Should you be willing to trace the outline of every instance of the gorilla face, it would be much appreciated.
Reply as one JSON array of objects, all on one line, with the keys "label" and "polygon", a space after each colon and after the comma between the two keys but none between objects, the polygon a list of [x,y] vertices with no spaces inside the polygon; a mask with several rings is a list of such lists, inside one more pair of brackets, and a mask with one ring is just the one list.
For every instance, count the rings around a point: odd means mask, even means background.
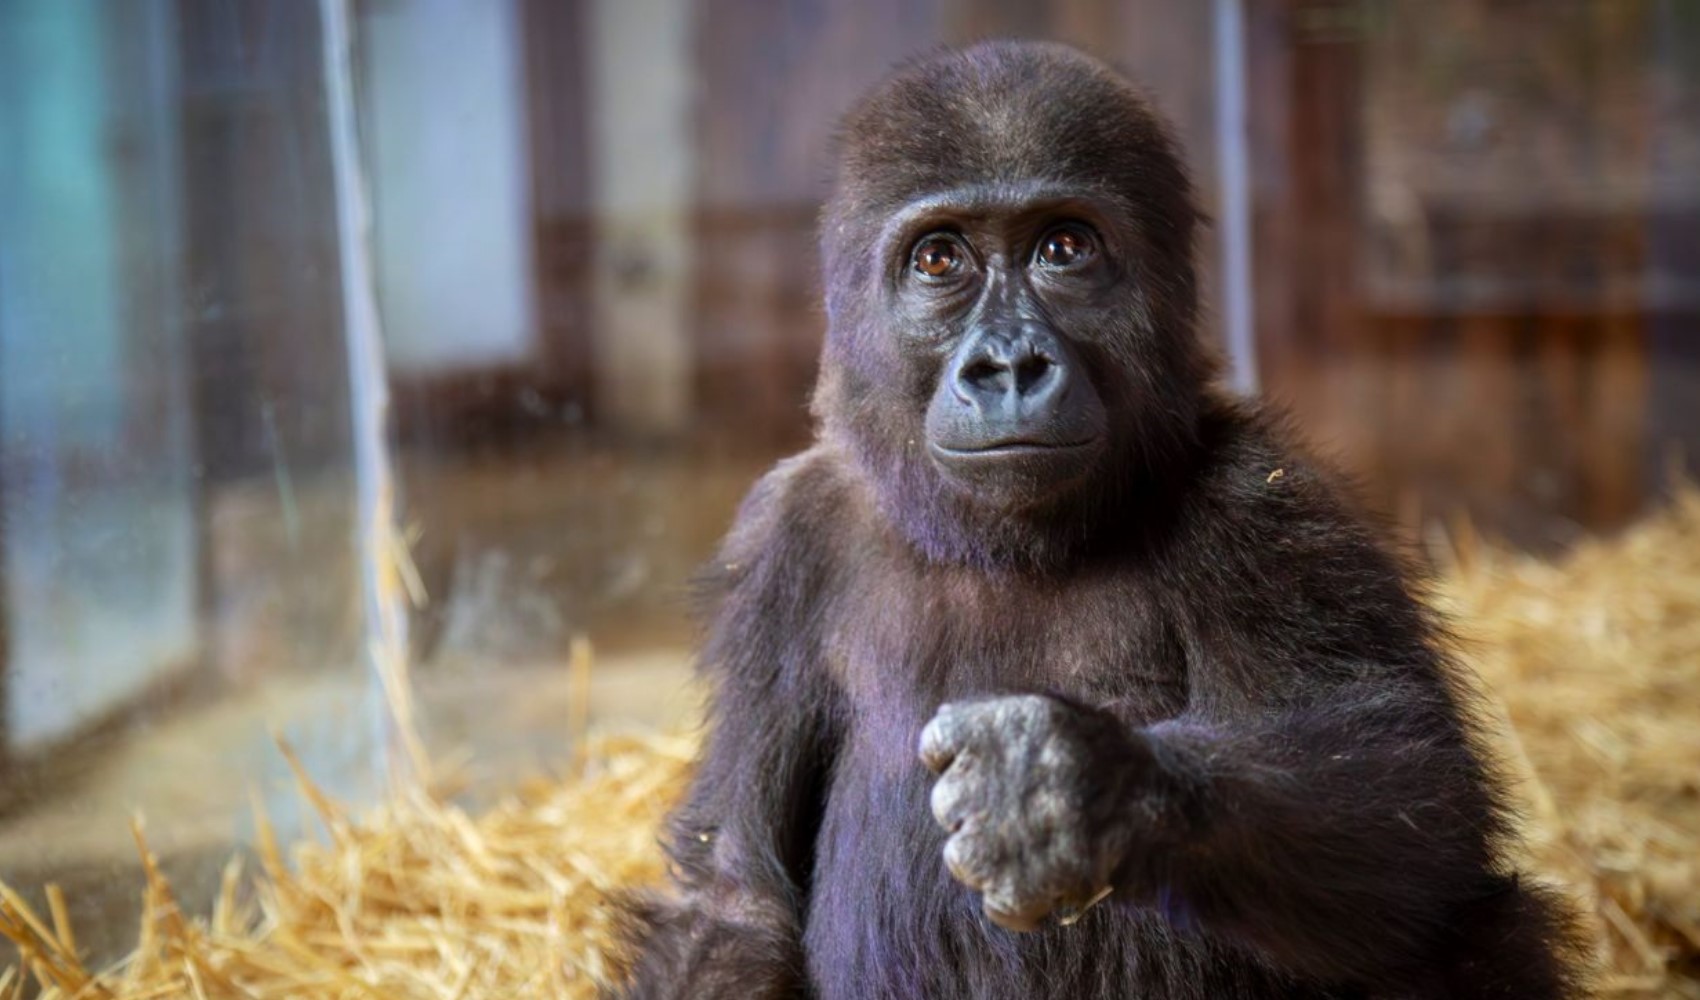
[{"label": "gorilla face", "polygon": [[848,117],[838,182],[822,227],[830,329],[815,406],[825,437],[856,458],[893,523],[930,558],[949,562],[1055,564],[1125,507],[1141,478],[1159,474],[1169,458],[1188,453],[1198,405],[1212,363],[1193,337],[1194,284],[1190,245],[1196,216],[1186,176],[1157,117],[1121,77],[1073,50],[1050,46],[989,44],[900,72]]},{"label": "gorilla face", "polygon": [[1015,193],[958,191],[921,202],[901,219],[889,252],[895,270],[893,304],[905,366],[931,372],[932,390],[925,409],[924,434],[928,456],[947,486],[981,502],[1011,510],[1029,509],[1090,483],[1108,449],[1108,418],[1091,344],[1106,335],[1104,311],[1114,303],[1119,277],[1112,250],[1102,236],[1104,215],[1085,203],[1032,190]]}]

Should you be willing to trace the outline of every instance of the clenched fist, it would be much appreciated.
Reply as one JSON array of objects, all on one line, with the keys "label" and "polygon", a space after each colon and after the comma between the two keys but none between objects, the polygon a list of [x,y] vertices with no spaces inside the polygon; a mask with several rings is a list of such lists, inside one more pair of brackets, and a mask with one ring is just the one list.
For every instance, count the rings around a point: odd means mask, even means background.
[{"label": "clenched fist", "polygon": [[949,834],[943,853],[946,865],[957,881],[982,894],[984,913],[995,923],[1009,930],[1030,931],[1059,907],[1082,907],[1110,889],[1112,875],[1133,847],[1135,816],[1154,769],[1150,749],[1141,736],[1108,714],[1041,695],[1017,695],[943,705],[921,734],[919,753],[923,763],[939,776],[931,793],[931,812]]}]

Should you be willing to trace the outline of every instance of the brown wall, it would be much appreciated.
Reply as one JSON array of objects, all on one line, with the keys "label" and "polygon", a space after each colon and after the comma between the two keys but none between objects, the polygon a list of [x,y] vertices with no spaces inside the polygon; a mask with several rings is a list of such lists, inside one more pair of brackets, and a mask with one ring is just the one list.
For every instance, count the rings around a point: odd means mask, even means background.
[{"label": "brown wall", "polygon": [[[1661,370],[1648,351],[1679,357],[1696,318],[1696,268],[1669,233],[1693,231],[1700,175],[1681,82],[1690,23],[1656,2],[1488,4],[1471,0],[1246,0],[1255,334],[1263,386],[1368,482],[1378,502],[1412,517],[1459,508],[1537,541],[1563,520],[1609,527],[1636,511],[1659,479],[1665,443],[1694,436],[1693,377]],[[848,103],[896,61],[931,47],[1004,34],[1058,38],[1095,50],[1147,84],[1180,131],[1208,210],[1218,210],[1212,4],[1190,0],[865,3],[706,1],[694,5],[688,149],[656,151],[691,163],[686,327],[693,432],[761,452],[796,446],[808,433],[804,409],[823,323],[815,261],[815,217],[829,174],[833,125]],[[597,387],[597,234],[605,225],[589,125],[607,106],[582,73],[594,3],[526,4],[545,351],[535,368],[424,388],[418,411],[465,438],[512,440],[516,425],[575,428],[557,415],[607,411]],[[1218,337],[1220,232],[1209,231],[1199,249],[1207,299],[1205,336]],[[513,402],[529,387],[549,399],[540,420]],[[597,430],[619,436],[620,420],[605,415]],[[630,53],[634,74],[651,54]]]},{"label": "brown wall", "polygon": [[1648,241],[1700,194],[1700,159],[1686,180],[1654,161],[1661,142],[1686,150],[1695,126],[1680,124],[1660,95],[1671,65],[1659,58],[1660,7],[1650,3],[1486,4],[1471,2],[1348,4],[1298,1],[1257,5],[1252,49],[1257,153],[1258,339],[1266,386],[1361,473],[1380,502],[1411,517],[1462,510],[1527,542],[1557,541],[1571,522],[1598,529],[1622,524],[1663,479],[1662,451],[1699,412],[1680,375],[1655,394],[1649,380],[1651,326],[1696,327],[1696,268],[1667,268]]}]

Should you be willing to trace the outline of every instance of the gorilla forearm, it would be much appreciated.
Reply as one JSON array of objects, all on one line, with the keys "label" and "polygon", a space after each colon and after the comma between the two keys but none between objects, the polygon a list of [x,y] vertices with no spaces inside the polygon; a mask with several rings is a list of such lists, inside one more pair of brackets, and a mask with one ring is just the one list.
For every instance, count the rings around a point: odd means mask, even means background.
[{"label": "gorilla forearm", "polygon": [[816,761],[825,759],[803,719],[760,714],[753,718],[728,718],[716,722],[689,796],[671,819],[667,845],[675,876],[673,898],[646,901],[630,914],[637,955],[624,996],[631,999],[690,997],[764,1000],[802,995],[801,885],[812,845],[811,815],[818,802]]},{"label": "gorilla forearm", "polygon": [[802,917],[824,784],[835,756],[840,696],[815,667],[817,638],[809,623],[798,618],[789,588],[798,581],[814,585],[825,564],[798,551],[790,523],[774,500],[784,478],[773,474],[754,489],[712,570],[700,583],[715,611],[701,662],[714,687],[706,739],[689,792],[669,820],[666,844],[674,874],[672,898],[645,901],[631,912],[630,941],[637,954],[623,997],[764,1000],[803,995]]},{"label": "gorilla forearm", "polygon": [[[1130,850],[1115,880],[1130,894],[1156,903],[1170,920],[1246,942],[1281,966],[1329,981],[1353,981],[1415,966],[1431,950],[1453,911],[1500,888],[1490,852],[1499,821],[1478,762],[1439,693],[1391,684],[1335,692],[1326,704],[1240,724],[1179,720],[1144,729],[1160,768],[1157,825],[1170,833],[1149,851]],[[1132,823],[1149,822],[1135,809]]]},{"label": "gorilla forearm", "polygon": [[1488,851],[1498,817],[1444,692],[1391,682],[1337,690],[1312,708],[1237,720],[1210,720],[1188,716],[1147,727],[1126,725],[1110,711],[1047,696],[1009,696],[944,707],[923,736],[922,757],[942,775],[931,799],[936,817],[952,834],[944,853],[953,875],[981,893],[989,917],[1012,930],[1034,930],[1046,915],[1091,901],[1108,889],[1119,902],[1154,907],[1177,927],[1241,942],[1279,967],[1324,981],[1351,982],[1418,967],[1452,910],[1501,888]]},{"label": "gorilla forearm", "polygon": [[796,929],[738,922],[713,914],[713,908],[688,903],[677,907],[652,907],[638,916],[647,924],[645,946],[620,997],[626,1000],[669,1000],[686,996],[708,1000],[783,1000],[804,996],[802,954]]}]

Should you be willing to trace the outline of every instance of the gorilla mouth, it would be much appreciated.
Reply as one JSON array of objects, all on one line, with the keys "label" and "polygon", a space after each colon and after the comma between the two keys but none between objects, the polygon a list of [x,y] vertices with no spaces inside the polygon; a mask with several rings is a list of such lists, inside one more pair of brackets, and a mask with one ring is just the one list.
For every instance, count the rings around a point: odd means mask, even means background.
[{"label": "gorilla mouth", "polygon": [[991,458],[1005,456],[1012,457],[1050,453],[1064,453],[1092,448],[1098,444],[1098,438],[1089,438],[1078,441],[1055,442],[1020,439],[990,442],[965,446],[951,446],[935,443],[930,446],[939,456],[951,459]]},{"label": "gorilla mouth", "polygon": [[1026,505],[1083,481],[1096,465],[1104,443],[1101,436],[1082,439],[1058,441],[1017,438],[949,445],[938,442],[929,443],[934,465],[948,481],[989,503]]}]

